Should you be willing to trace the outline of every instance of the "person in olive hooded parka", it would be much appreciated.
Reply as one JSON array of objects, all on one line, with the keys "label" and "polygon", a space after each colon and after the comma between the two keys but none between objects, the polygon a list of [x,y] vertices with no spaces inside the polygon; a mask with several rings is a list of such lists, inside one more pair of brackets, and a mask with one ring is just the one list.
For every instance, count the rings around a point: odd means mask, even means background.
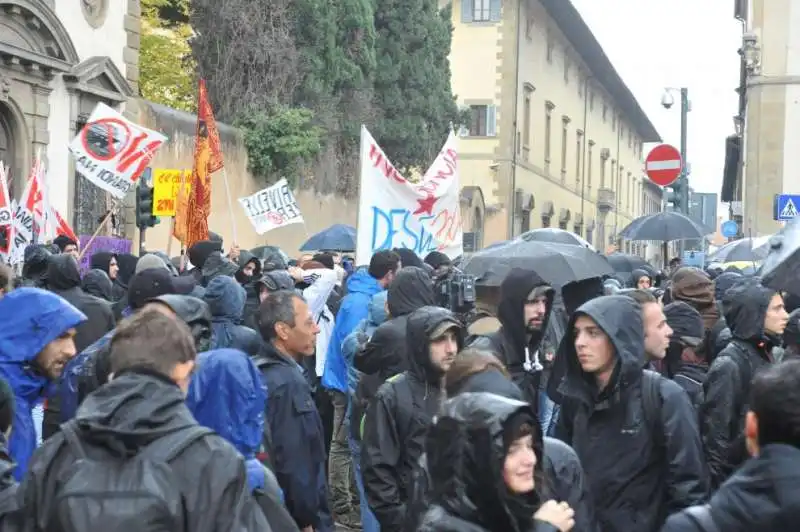
[{"label": "person in olive hooded parka", "polygon": [[[498,318],[502,325],[498,331],[487,336],[475,339],[472,345],[477,348],[489,350],[503,362],[515,383],[519,386],[527,400],[538,414],[539,390],[541,375],[541,366],[535,367],[537,361],[537,353],[547,328],[553,306],[555,291],[536,273],[520,269],[515,269],[510,272],[501,285],[501,299],[498,309]],[[533,327],[525,323],[525,305],[540,294],[546,298],[546,311],[540,327]]]}]

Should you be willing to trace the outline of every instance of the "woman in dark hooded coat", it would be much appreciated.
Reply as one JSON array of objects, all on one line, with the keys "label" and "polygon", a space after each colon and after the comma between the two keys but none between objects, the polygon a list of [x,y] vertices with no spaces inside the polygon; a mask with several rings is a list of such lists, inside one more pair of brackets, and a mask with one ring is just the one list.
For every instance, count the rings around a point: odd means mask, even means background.
[{"label": "woman in dark hooded coat", "polygon": [[117,255],[118,272],[116,276],[113,280],[112,298],[114,302],[113,306],[116,319],[118,321],[123,317],[122,313],[128,306],[128,288],[131,280],[135,273],[136,265],[138,261],[137,256],[127,253]]},{"label": "woman in dark hooded coat", "polygon": [[430,505],[418,528],[420,532],[567,532],[574,528],[573,512],[567,503],[557,503],[549,498],[537,457],[542,455],[541,439],[534,413],[527,403],[488,393],[462,393],[446,402],[443,413],[428,433],[426,445],[430,476]]},{"label": "woman in dark hooded coat", "polygon": [[81,283],[81,287],[85,293],[102,299],[108,302],[112,302],[112,296],[113,284],[106,272],[100,269],[92,269],[83,276]]}]

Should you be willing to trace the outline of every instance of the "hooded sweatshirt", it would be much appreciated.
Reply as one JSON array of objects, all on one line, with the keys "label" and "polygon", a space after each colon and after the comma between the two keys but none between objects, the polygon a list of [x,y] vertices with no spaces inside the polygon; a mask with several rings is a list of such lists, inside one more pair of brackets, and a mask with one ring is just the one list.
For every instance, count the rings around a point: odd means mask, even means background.
[{"label": "hooded sweatshirt", "polygon": [[256,456],[263,442],[267,393],[259,371],[249,357],[235,349],[217,349],[200,354],[197,359],[197,370],[193,376],[186,398],[186,405],[200,424],[213,430],[233,445],[245,459],[249,485],[266,516],[273,530],[297,530],[296,524],[282,505],[280,488],[274,474],[260,463]]},{"label": "hooded sweatshirt", "polygon": [[128,308],[128,288],[131,280],[135,274],[136,265],[139,258],[129,253],[117,254],[118,271],[116,279],[113,280],[114,284],[112,291],[114,303],[113,308],[116,320],[120,320],[123,316],[123,312]]},{"label": "hooded sweatshirt", "polygon": [[[694,410],[687,395],[679,385],[655,374],[661,404],[660,413],[645,414],[642,385],[644,338],[641,307],[629,296],[602,296],[581,306],[572,317],[557,356],[567,363],[567,373],[559,388],[563,401],[557,436],[575,449],[584,468],[595,503],[598,522],[603,532],[657,532],[668,514],[688,506],[704,502],[708,492],[708,479]],[[610,340],[617,362],[608,385],[599,392],[593,376],[582,371],[575,346],[575,323],[580,316],[588,316]]]},{"label": "hooded sweatshirt", "polygon": [[765,287],[756,278],[741,282],[727,290],[723,303],[726,312],[725,319],[728,324],[733,338],[712,363],[707,374],[704,386],[705,399],[701,413],[701,427],[705,448],[714,486],[718,486],[727,479],[734,470],[748,458],[743,431],[749,396],[750,382],[758,369],[772,363],[771,350],[781,340],[765,333],[764,323],[768,305],[775,292]]},{"label": "hooded sweatshirt", "polygon": [[672,301],[684,301],[698,311],[702,316],[706,331],[710,331],[720,318],[720,312],[716,305],[714,283],[703,271],[695,268],[681,268],[672,276]]},{"label": "hooded sweatshirt", "polygon": [[322,378],[322,385],[326,388],[338,391],[342,393],[347,393],[347,380],[348,368],[342,352],[342,344],[344,340],[355,328],[360,322],[368,317],[369,304],[372,296],[383,290],[377,279],[371,276],[366,268],[355,272],[347,281],[347,294],[342,300],[339,311],[335,318],[335,322],[328,346]]},{"label": "hooded sweatshirt", "polygon": [[260,348],[260,336],[254,330],[241,325],[246,297],[245,289],[233,278],[225,276],[214,278],[209,284],[205,293],[204,300],[209,306],[212,317],[212,349],[232,348],[241,350],[251,356],[256,356]]},{"label": "hooded sweatshirt", "polygon": [[10,454],[16,463],[15,478],[21,480],[27,470],[28,462],[36,447],[37,433],[31,413],[34,407],[43,400],[50,382],[47,377],[36,368],[36,357],[47,345],[67,331],[86,321],[86,316],[62,298],[52,293],[33,288],[19,288],[0,299],[0,341],[0,376],[6,379],[14,392],[16,404],[9,446]]},{"label": "hooded sweatshirt", "polygon": [[24,253],[24,262],[22,271],[23,283],[24,286],[39,288],[46,288],[47,282],[47,267],[52,254],[45,245],[37,244],[33,244],[26,247]]},{"label": "hooded sweatshirt", "polygon": [[81,287],[85,293],[104,300],[110,304],[112,301],[112,294],[113,284],[105,271],[98,269],[92,269],[84,275],[81,283]]},{"label": "hooded sweatshirt", "polygon": [[640,280],[645,277],[649,278],[652,284],[654,280],[649,272],[645,270],[641,269],[635,269],[631,274],[631,288],[638,288],[638,284]]}]

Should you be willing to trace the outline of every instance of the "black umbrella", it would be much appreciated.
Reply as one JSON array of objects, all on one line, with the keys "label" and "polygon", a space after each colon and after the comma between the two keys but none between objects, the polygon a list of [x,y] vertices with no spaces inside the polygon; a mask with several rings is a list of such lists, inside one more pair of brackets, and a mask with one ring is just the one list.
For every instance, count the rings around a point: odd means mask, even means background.
[{"label": "black umbrella", "polygon": [[559,243],[583,246],[594,250],[594,247],[587,241],[580,236],[566,230],[558,228],[541,228],[528,231],[518,237],[524,240],[544,242]]},{"label": "black umbrella", "polygon": [[796,295],[800,295],[800,218],[794,218],[776,235],[770,239],[769,253],[764,261],[760,271],[763,284],[777,291],[786,291]]},{"label": "black umbrella", "polygon": [[759,261],[764,259],[769,251],[769,246],[763,246],[759,247],[754,238],[742,238],[726,244],[721,247],[708,258],[709,262],[717,262],[721,263],[747,261]]},{"label": "black umbrella", "polygon": [[517,268],[526,269],[535,272],[551,285],[559,287],[571,282],[613,274],[613,270],[605,257],[585,247],[568,244],[515,240],[503,246],[475,253],[461,265],[464,272],[476,276],[478,284],[485,286],[499,286],[511,270]]},{"label": "black umbrella", "polygon": [[614,253],[606,257],[609,263],[615,272],[615,276],[627,286],[630,285],[632,278],[631,273],[637,269],[646,271],[654,280],[657,274],[653,267],[641,257],[634,255],[622,253]]},{"label": "black umbrella", "polygon": [[649,240],[666,242],[675,240],[692,239],[701,239],[711,231],[682,214],[674,212],[662,212],[637,218],[621,231],[619,236],[627,240]]}]

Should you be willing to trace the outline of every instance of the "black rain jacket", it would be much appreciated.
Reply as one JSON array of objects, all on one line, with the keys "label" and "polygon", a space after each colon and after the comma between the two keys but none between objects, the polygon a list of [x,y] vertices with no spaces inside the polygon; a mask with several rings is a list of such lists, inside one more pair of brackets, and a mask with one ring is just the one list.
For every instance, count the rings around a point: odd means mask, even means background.
[{"label": "black rain jacket", "polygon": [[763,447],[758,456],[750,459],[713,495],[708,505],[687,509],[670,517],[660,532],[783,532],[800,529],[800,456],[800,448],[781,444],[771,444]]},{"label": "black rain jacket", "polygon": [[555,291],[551,289],[547,291],[547,312],[543,323],[539,332],[529,335],[524,320],[524,309],[528,296],[533,289],[548,284],[534,272],[520,269],[515,269],[510,272],[501,285],[501,299],[498,309],[498,318],[502,325],[498,332],[476,339],[473,343],[474,347],[488,350],[500,358],[506,367],[515,383],[519,386],[528,402],[538,413],[539,393],[541,371],[527,371],[524,366],[527,351],[531,360],[535,361],[535,355],[547,330],[552,311]]},{"label": "black rain jacket", "polygon": [[[655,374],[659,384],[660,418],[648,418],[644,410],[642,383],[644,352],[643,325],[640,306],[630,296],[602,296],[584,304],[572,317],[558,354],[566,360],[568,371],[558,390],[564,398],[556,436],[573,447],[580,459],[588,480],[602,532],[656,532],[670,513],[705,501],[708,493],[708,476],[694,410],[685,392],[674,382]],[[589,316],[610,339],[618,359],[614,372],[606,389],[599,393],[592,375],[583,372],[575,350],[575,320],[582,315]]]},{"label": "black rain jacket", "polygon": [[[451,311],[438,307],[425,306],[408,315],[405,341],[407,346],[409,370],[382,383],[375,397],[370,403],[365,416],[362,444],[361,465],[364,487],[369,504],[380,524],[382,532],[397,532],[403,530],[406,517],[406,505],[410,498],[412,473],[424,451],[424,440],[428,429],[439,410],[443,397],[441,386],[442,372],[430,362],[428,337],[440,325],[449,321],[463,332],[462,326]],[[459,337],[459,349],[463,344],[463,338]]]},{"label": "black rain jacket", "polygon": [[105,271],[98,269],[92,269],[84,275],[81,284],[81,288],[88,294],[104,300],[111,304],[112,300],[112,296],[113,284]]},{"label": "black rain jacket", "polygon": [[757,370],[771,363],[770,352],[778,340],[767,336],[763,328],[766,312],[770,301],[775,292],[761,285],[758,280],[753,279],[738,284],[727,290],[724,302],[726,313],[725,318],[731,330],[733,338],[728,345],[711,364],[704,385],[704,403],[700,413],[702,435],[713,487],[717,487],[728,478],[739,465],[748,458],[743,434],[744,420],[747,409],[750,384]]},{"label": "black rain jacket", "polygon": [[[130,372],[121,374],[86,398],[74,419],[90,454],[95,446],[115,456],[125,456],[135,453],[160,437],[198,425],[184,402],[184,395],[179,387],[166,378],[152,374]],[[216,434],[209,434],[190,444],[170,465],[180,485],[186,507],[187,529],[198,532],[270,531],[269,526],[261,510],[250,495],[243,458],[229,443]],[[60,431],[42,445],[30,461],[27,475],[20,487],[20,501],[25,510],[26,530],[43,530],[58,503],[60,481],[67,470],[78,459]]]}]

